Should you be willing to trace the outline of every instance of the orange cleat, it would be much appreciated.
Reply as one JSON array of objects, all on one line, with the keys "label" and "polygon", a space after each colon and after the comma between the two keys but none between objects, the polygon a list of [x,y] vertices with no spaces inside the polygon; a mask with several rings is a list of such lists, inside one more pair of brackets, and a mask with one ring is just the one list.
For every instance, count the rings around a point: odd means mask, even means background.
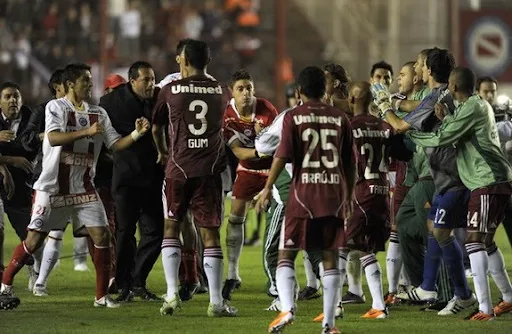
[{"label": "orange cleat", "polygon": [[388,292],[384,298],[384,304],[386,304],[386,306],[396,306],[396,305],[400,304],[400,299],[396,298],[396,293],[392,292]]},{"label": "orange cleat", "polygon": [[324,314],[322,313],[320,314],[312,320],[314,321],[312,322],[318,322],[318,323],[322,322],[324,318]]},{"label": "orange cleat", "polygon": [[491,321],[495,319],[495,318],[494,314],[487,314],[478,310],[476,311],[464,319],[467,319],[465,320],[478,321]]},{"label": "orange cleat", "polygon": [[293,313],[291,312],[281,312],[268,327],[268,333],[281,333],[284,328],[288,325],[292,324],[295,318]]},{"label": "orange cleat", "polygon": [[361,318],[372,319],[383,319],[388,317],[388,315],[387,310],[378,310],[371,308],[368,312],[361,316]]},{"label": "orange cleat", "polygon": [[496,316],[498,316],[503,315],[503,314],[512,312],[512,303],[506,302],[502,300],[493,308],[493,310]]},{"label": "orange cleat", "polygon": [[[342,303],[339,303],[335,311],[335,319],[342,319],[344,316],[344,309]],[[324,314],[322,312],[321,314],[314,318],[313,321],[314,322],[322,322],[324,318]]]}]

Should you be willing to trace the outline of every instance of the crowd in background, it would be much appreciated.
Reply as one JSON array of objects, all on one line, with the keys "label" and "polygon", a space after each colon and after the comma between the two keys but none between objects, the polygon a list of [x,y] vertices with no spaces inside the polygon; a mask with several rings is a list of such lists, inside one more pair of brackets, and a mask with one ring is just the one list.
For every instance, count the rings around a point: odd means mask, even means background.
[{"label": "crowd in background", "polygon": [[[109,69],[126,67],[138,58],[151,62],[158,75],[163,76],[177,69],[174,59],[176,43],[183,38],[199,38],[208,42],[214,56],[209,72],[221,81],[227,80],[232,72],[241,67],[246,67],[261,43],[255,36],[260,21],[259,12],[259,0],[108,0],[108,33],[106,37],[108,50]],[[71,62],[77,61],[94,64],[100,61],[100,1],[92,0],[0,0],[0,70],[4,79],[10,79],[20,84],[27,104],[35,103],[46,97],[46,80],[40,69],[52,70]]]}]

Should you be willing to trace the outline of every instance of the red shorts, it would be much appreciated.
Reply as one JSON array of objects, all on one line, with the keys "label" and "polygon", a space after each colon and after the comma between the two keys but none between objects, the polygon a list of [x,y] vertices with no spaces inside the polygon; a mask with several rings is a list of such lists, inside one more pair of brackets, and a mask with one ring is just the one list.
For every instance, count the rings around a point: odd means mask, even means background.
[{"label": "red shorts", "polygon": [[248,201],[252,201],[255,196],[264,188],[267,178],[268,177],[266,173],[251,172],[243,170],[237,170],[237,174],[233,186],[232,190],[232,194],[234,198]]},{"label": "red shorts", "polygon": [[391,220],[395,225],[395,219],[402,202],[410,189],[410,187],[405,186],[401,185],[397,185],[395,188],[393,195],[392,202],[392,208],[391,212],[392,212]]},{"label": "red shorts", "polygon": [[200,227],[209,228],[220,227],[222,220],[222,203],[223,199],[222,188],[222,179],[220,174],[191,178],[185,178],[181,176],[170,178],[166,178],[164,184],[164,195],[163,199],[164,205],[164,218],[180,221],[184,218],[188,210],[190,210],[196,224]]},{"label": "red shorts", "polygon": [[285,217],[285,221],[282,225],[279,245],[279,249],[284,250],[336,250],[340,248],[343,237],[343,219],[336,217],[326,217],[310,219],[306,218]]},{"label": "red shorts", "polygon": [[512,189],[508,183],[499,184],[477,189],[471,192],[468,207],[467,226],[467,230],[472,232],[491,233],[496,231],[497,227],[501,224],[504,219],[505,213],[512,191]]}]

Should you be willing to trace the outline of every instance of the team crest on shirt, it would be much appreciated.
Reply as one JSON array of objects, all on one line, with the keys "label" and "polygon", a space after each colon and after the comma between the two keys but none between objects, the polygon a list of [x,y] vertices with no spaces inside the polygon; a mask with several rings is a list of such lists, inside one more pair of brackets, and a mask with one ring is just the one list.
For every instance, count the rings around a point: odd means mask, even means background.
[{"label": "team crest on shirt", "polygon": [[252,130],[250,129],[246,129],[245,128],[244,133],[246,136],[251,136],[252,134]]},{"label": "team crest on shirt", "polygon": [[86,118],[80,117],[79,120],[79,124],[82,126],[86,126],[88,124],[88,120]]},{"label": "team crest on shirt", "polygon": [[39,218],[34,219],[31,223],[31,225],[35,226],[35,228],[41,228],[43,224],[43,220]]}]

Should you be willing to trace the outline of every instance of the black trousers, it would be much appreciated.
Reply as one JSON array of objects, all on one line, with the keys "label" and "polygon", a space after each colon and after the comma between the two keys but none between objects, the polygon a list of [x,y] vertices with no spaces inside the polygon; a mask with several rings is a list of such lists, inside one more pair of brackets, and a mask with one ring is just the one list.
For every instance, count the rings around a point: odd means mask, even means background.
[{"label": "black trousers", "polygon": [[9,219],[11,224],[21,241],[25,240],[27,236],[27,226],[29,225],[31,216],[31,206],[20,206],[4,203],[4,210]]},{"label": "black trousers", "polygon": [[[116,235],[117,243],[116,247],[117,257],[116,284],[121,288],[128,289],[132,287],[145,287],[147,278],[160,254],[163,235],[163,224],[162,183],[155,183],[145,187],[120,187],[115,190],[114,195],[117,222],[116,229]],[[135,237],[137,222],[139,222],[140,238],[138,246]]]},{"label": "black trousers", "polygon": [[512,198],[508,205],[505,212],[505,217],[503,222],[503,226],[508,237],[509,241],[512,247]]}]

